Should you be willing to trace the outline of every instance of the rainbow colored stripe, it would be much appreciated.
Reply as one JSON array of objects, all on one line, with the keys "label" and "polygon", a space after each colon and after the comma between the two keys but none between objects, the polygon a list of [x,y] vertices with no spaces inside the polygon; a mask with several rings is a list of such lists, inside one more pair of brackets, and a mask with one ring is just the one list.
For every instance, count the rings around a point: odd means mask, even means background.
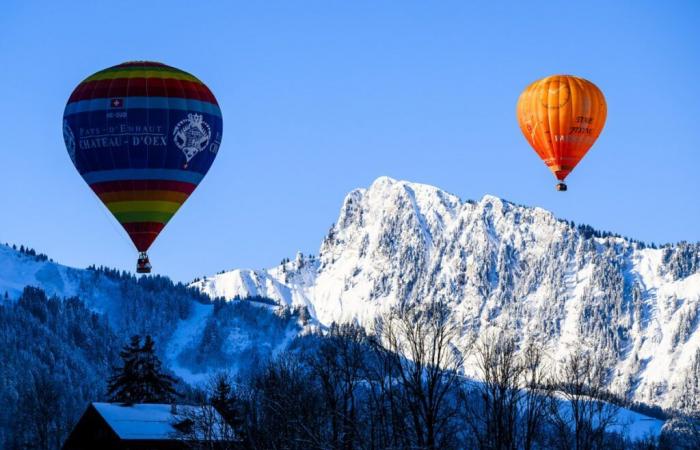
[{"label": "rainbow colored stripe", "polygon": [[222,135],[222,117],[217,101],[209,89],[194,76],[178,69],[154,62],[129,62],[95,73],[79,84],[70,97],[64,112],[64,137],[73,162],[83,178],[125,229],[139,251],[146,251],[164,227],[187,199],[208,171],[216,156]]}]

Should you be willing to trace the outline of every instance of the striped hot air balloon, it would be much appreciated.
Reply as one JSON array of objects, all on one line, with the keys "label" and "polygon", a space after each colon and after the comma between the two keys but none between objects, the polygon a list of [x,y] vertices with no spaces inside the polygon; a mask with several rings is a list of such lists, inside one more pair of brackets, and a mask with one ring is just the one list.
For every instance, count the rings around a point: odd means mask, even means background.
[{"label": "striped hot air balloon", "polygon": [[150,272],[150,265],[146,252],[167,223],[199,184],[213,163],[222,140],[222,115],[214,95],[201,81],[187,72],[156,62],[137,61],[124,63],[95,73],[78,85],[69,98],[63,117],[63,136],[70,158],[81,176],[125,229],[139,252],[138,273]]}]

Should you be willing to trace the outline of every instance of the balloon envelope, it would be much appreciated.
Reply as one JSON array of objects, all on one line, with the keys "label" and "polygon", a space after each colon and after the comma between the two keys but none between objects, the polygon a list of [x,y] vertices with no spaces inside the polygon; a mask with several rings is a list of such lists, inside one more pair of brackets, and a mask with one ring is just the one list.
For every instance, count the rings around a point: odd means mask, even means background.
[{"label": "balloon envelope", "polygon": [[541,158],[559,180],[563,181],[588,151],[602,131],[607,116],[607,106],[602,92],[591,82],[578,77],[567,75],[554,75],[534,82],[523,91],[519,98],[517,106],[517,116],[520,128],[527,140]]},{"label": "balloon envelope", "polygon": [[222,138],[222,115],[215,97],[201,81],[184,71],[158,63],[145,61],[124,63],[95,73],[79,84],[70,96],[64,112],[63,133],[67,150],[78,172],[125,229],[139,252],[146,251],[166,224],[198,185],[211,166],[217,154]]}]

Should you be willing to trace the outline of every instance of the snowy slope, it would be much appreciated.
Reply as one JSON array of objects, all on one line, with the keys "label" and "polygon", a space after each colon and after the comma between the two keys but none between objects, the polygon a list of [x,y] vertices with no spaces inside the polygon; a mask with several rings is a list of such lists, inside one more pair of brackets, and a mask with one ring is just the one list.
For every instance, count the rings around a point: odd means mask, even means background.
[{"label": "snowy slope", "polygon": [[64,266],[16,251],[6,245],[0,245],[0,293],[7,293],[10,298],[15,298],[20,295],[25,286],[40,286],[46,291],[47,295],[54,295],[59,294],[67,296],[76,295],[80,286],[81,271]]},{"label": "snowy slope", "polygon": [[298,313],[287,308],[250,301],[231,302],[218,308],[208,303],[210,299],[195,290],[173,284],[170,280],[156,277],[143,284],[135,277],[113,271],[91,270],[72,268],[58,264],[46,259],[17,251],[5,245],[0,245],[0,302],[15,302],[26,286],[40,287],[47,295],[61,298],[78,297],[93,311],[104,314],[115,334],[125,342],[133,334],[151,334],[156,340],[157,347],[164,358],[165,365],[177,375],[191,384],[198,384],[206,381],[216,371],[225,370],[235,373],[245,369],[254,358],[263,361],[286,348],[303,327],[299,322]]},{"label": "snowy slope", "polygon": [[194,304],[193,311],[188,318],[179,322],[168,344],[166,351],[166,364],[176,375],[192,384],[199,384],[208,381],[205,373],[194,373],[192,369],[181,365],[178,359],[188,348],[196,344],[196,340],[201,336],[206,325],[213,312],[213,305]]},{"label": "snowy slope", "polygon": [[650,417],[625,408],[620,408],[615,418],[616,425],[610,428],[631,440],[640,440],[651,436],[658,438],[661,434],[665,422],[661,420]]},{"label": "snowy slope", "polygon": [[684,405],[683,393],[698,388],[700,335],[698,324],[700,307],[700,247],[684,243],[657,249],[557,219],[548,211],[516,205],[489,195],[477,202],[464,201],[435,187],[380,177],[367,189],[356,189],[346,196],[337,221],[321,244],[318,258],[301,258],[268,270],[235,270],[200,280],[192,285],[212,296],[237,297],[266,296],[288,305],[304,305],[324,325],[334,321],[358,321],[368,326],[380,312],[402,302],[427,302],[437,300],[447,301],[466,333],[480,333],[491,328],[509,329],[521,340],[540,342],[554,361],[561,359],[577,344],[592,348],[611,359],[611,388],[627,398],[668,407]]},{"label": "snowy slope", "polygon": [[19,252],[5,245],[0,244],[0,294],[4,297],[6,293],[9,299],[16,299],[21,293],[25,286],[40,287],[48,296],[69,297],[76,296],[81,298],[89,307],[97,312],[111,314],[118,312],[120,306],[113,301],[119,298],[119,283],[107,277],[101,276],[93,271],[69,267],[47,260]]}]

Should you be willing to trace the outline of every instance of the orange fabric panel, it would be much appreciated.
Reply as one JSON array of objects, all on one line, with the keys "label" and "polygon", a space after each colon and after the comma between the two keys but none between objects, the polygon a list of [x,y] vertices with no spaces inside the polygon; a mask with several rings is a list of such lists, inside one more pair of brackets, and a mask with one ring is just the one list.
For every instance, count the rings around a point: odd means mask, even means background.
[{"label": "orange fabric panel", "polygon": [[588,80],[568,75],[554,75],[534,82],[523,91],[519,98],[517,106],[517,116],[520,128],[529,143],[558,179],[563,181],[585,155],[603,130],[607,114],[607,107],[604,96],[598,87]]}]

